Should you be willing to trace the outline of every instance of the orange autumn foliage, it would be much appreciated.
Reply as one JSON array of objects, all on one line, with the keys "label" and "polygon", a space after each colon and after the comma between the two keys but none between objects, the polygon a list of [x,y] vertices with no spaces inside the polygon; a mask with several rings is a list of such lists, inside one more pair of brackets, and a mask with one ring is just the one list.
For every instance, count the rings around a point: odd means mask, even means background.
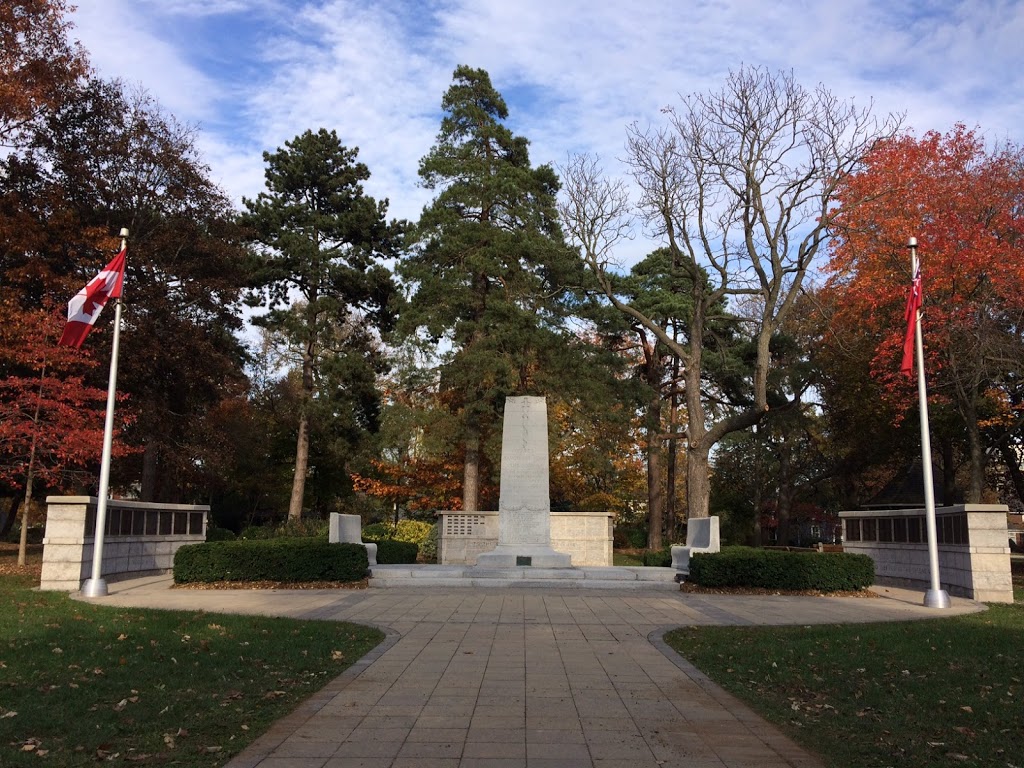
[{"label": "orange autumn foliage", "polygon": [[[940,391],[955,384],[948,379],[962,369],[966,357],[985,352],[977,338],[985,325],[1002,325],[1000,315],[1012,321],[1024,311],[1024,222],[1020,205],[1023,195],[1021,151],[1011,145],[990,153],[976,132],[959,125],[946,135],[930,131],[921,140],[908,135],[879,143],[867,157],[864,170],[845,179],[841,189],[826,291],[836,311],[831,324],[831,335],[871,336],[875,340],[872,373],[894,399],[907,396],[914,382],[899,373],[904,327],[903,312],[910,283],[908,238],[917,237],[924,282],[923,330],[925,335],[926,372]],[[988,379],[998,378],[999,371],[992,368]]]},{"label": "orange autumn foliage", "polygon": [[461,510],[461,464],[455,460],[420,458],[411,458],[399,464],[373,459],[371,463],[375,471],[375,477],[353,473],[353,487],[357,491],[388,502],[397,504],[413,511],[442,510]]}]

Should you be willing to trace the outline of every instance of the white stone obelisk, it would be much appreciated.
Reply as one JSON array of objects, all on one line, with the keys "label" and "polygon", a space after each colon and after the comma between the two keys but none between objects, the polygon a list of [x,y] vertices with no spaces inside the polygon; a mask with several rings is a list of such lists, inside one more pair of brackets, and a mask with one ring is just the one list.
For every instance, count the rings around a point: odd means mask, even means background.
[{"label": "white stone obelisk", "polygon": [[546,402],[544,397],[508,397],[505,404],[502,443],[499,508],[499,543],[493,551],[479,555],[476,565],[484,567],[530,566],[537,567],[572,567],[570,554],[556,552],[551,548],[550,527],[549,461]]}]

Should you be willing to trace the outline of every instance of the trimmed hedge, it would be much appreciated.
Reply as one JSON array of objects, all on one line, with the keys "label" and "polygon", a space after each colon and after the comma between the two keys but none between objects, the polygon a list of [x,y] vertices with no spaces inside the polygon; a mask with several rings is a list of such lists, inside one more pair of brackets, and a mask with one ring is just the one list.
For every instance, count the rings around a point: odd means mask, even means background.
[{"label": "trimmed hedge", "polygon": [[226,541],[186,545],[177,550],[174,560],[174,579],[176,583],[204,583],[222,581],[276,581],[289,583],[311,581],[358,581],[366,576],[368,568],[366,549],[358,544],[331,544],[320,539],[300,538],[279,538],[270,540]]},{"label": "trimmed hedge", "polygon": [[810,553],[774,551],[736,547],[725,549],[718,553],[698,553],[691,556],[687,581],[705,587],[751,587],[792,590],[818,590],[827,592],[865,589],[874,582],[875,572],[873,560],[867,555],[847,553]]},{"label": "trimmed hedge", "polygon": [[415,543],[390,539],[374,539],[363,535],[364,543],[377,543],[377,563],[382,565],[391,564],[410,564],[416,562],[419,546]]}]

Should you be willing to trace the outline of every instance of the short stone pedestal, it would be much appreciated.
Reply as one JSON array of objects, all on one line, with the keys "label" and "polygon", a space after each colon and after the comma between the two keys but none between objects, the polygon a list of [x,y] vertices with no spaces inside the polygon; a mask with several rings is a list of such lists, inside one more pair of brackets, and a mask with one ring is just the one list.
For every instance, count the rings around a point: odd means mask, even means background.
[{"label": "short stone pedestal", "polygon": [[546,402],[544,397],[511,397],[506,400],[503,426],[498,521],[498,545],[493,551],[479,554],[476,565],[483,567],[531,566],[545,568],[571,567],[571,555],[555,551],[551,545],[549,487],[549,463]]},{"label": "short stone pedestal", "polygon": [[687,522],[687,538],[685,546],[671,546],[672,561],[671,566],[685,575],[689,573],[689,563],[691,555],[699,552],[704,553],[710,553],[719,552],[721,548],[719,526],[719,517],[690,518]]},{"label": "short stone pedestal", "polygon": [[361,518],[357,515],[331,513],[329,521],[329,543],[355,543],[366,547],[369,567],[377,565],[377,543],[365,543],[361,541]]}]

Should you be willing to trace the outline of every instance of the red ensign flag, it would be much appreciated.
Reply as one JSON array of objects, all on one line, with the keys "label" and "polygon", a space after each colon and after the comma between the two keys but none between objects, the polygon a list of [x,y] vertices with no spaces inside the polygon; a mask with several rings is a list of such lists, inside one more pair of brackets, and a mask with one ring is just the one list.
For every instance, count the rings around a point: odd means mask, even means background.
[{"label": "red ensign flag", "polygon": [[922,304],[922,279],[919,266],[913,278],[910,293],[906,304],[905,315],[907,326],[904,340],[901,372],[907,375],[913,375],[916,329],[918,312]]},{"label": "red ensign flag", "polygon": [[68,320],[58,344],[80,348],[85,339],[91,330],[108,299],[121,297],[127,249],[123,249],[102,271],[68,302]]}]

